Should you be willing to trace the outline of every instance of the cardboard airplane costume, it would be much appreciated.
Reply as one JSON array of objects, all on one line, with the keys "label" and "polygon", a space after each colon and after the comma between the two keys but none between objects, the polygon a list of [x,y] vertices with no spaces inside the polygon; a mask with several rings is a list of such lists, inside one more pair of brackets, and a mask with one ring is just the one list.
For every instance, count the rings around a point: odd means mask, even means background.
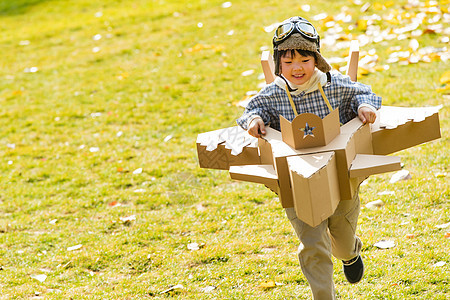
[{"label": "cardboard airplane costume", "polygon": [[[280,116],[281,133],[267,126],[265,135],[261,138],[252,137],[240,127],[236,126],[199,134],[197,140],[197,150],[200,167],[205,168],[228,170],[232,179],[263,184],[277,194],[284,208],[293,207],[299,219],[313,227],[318,225],[333,214],[339,201],[352,200],[360,185],[369,175],[401,170],[400,158],[386,155],[426,142],[440,138],[440,131],[438,111],[440,107],[405,108],[382,106],[377,112],[377,121],[373,124],[363,124],[357,117],[340,127],[338,109],[333,110],[329,104],[330,113],[323,119],[310,113],[297,115],[291,122]],[[260,57],[267,84],[274,80],[274,66],[270,54],[268,50]],[[347,74],[356,82],[359,51],[354,45],[351,50]]]}]

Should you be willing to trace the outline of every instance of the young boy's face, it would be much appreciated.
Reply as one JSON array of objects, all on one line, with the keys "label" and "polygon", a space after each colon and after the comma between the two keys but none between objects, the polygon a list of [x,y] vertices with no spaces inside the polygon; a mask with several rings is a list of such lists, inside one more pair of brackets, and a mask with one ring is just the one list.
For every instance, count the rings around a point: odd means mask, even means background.
[{"label": "young boy's face", "polygon": [[293,83],[299,85],[306,83],[310,79],[314,72],[315,68],[315,58],[312,56],[304,56],[300,55],[297,51],[294,52],[294,56],[291,55],[291,51],[287,51],[285,55],[281,59],[281,74],[287,79]]}]

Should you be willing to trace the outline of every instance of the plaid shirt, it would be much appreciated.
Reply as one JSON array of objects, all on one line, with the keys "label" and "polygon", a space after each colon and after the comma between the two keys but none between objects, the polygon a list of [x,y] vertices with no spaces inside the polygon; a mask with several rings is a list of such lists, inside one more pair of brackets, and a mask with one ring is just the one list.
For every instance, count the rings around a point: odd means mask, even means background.
[{"label": "plaid shirt", "polygon": [[[331,85],[322,87],[333,109],[339,106],[340,122],[344,124],[356,117],[358,108],[362,104],[369,104],[378,109],[381,107],[381,98],[372,92],[370,86],[351,81],[350,78],[339,73],[333,73],[331,79]],[[257,115],[261,117],[266,125],[280,131],[279,114],[291,121],[296,117],[289,101],[286,91],[278,86],[273,82],[265,87],[256,95],[249,102],[243,114],[237,121],[238,125],[247,130],[248,121],[252,116]],[[306,94],[303,92],[298,95],[291,95],[297,110],[298,114],[305,113],[313,113],[323,118],[330,112],[319,90]]]}]

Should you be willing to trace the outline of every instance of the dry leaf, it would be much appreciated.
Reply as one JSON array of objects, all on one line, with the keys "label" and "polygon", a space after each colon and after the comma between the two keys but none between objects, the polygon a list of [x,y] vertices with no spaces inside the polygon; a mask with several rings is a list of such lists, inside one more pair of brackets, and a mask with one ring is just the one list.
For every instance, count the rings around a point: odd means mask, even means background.
[{"label": "dry leaf", "polygon": [[228,1],[229,2],[226,2],[222,3],[221,7],[224,8],[228,8],[232,6],[232,3]]},{"label": "dry leaf", "polygon": [[141,174],[143,172],[143,168],[139,168],[135,170],[134,169],[133,174],[137,175],[135,174]]},{"label": "dry leaf", "polygon": [[245,77],[248,76],[252,75],[255,71],[256,70],[250,69],[252,70],[247,70],[241,73],[241,76]]},{"label": "dry leaf", "polygon": [[383,241],[380,241],[374,244],[374,246],[380,249],[387,249],[395,247],[395,243],[392,241],[387,240],[387,241],[385,240],[381,240]]},{"label": "dry leaf", "polygon": [[47,276],[48,275],[42,274],[38,274],[40,275],[31,275],[30,277],[39,281],[40,282],[44,282],[46,280]]},{"label": "dry leaf", "polygon": [[373,209],[380,208],[384,206],[384,202],[381,200],[376,200],[371,202],[370,202],[365,205],[366,208]]},{"label": "dry leaf", "polygon": [[184,289],[184,286],[180,284],[179,284],[172,286],[165,290],[159,293],[162,294],[169,293],[169,292],[179,289]]},{"label": "dry leaf", "polygon": [[440,261],[432,265],[434,267],[441,267],[445,265],[447,263],[444,261]]},{"label": "dry leaf", "polygon": [[207,293],[209,293],[216,289],[216,287],[214,286],[209,286],[202,288],[202,292]]},{"label": "dry leaf", "polygon": [[408,180],[412,178],[408,170],[402,170],[397,172],[393,175],[392,176],[390,180],[390,183],[395,183],[399,181],[406,180]]},{"label": "dry leaf", "polygon": [[108,206],[112,207],[116,207],[121,206],[121,205],[122,204],[117,201],[113,201],[109,203],[108,202]]},{"label": "dry leaf", "polygon": [[415,234],[407,234],[406,233],[405,238],[411,239],[415,237]]},{"label": "dry leaf", "polygon": [[440,78],[440,82],[441,84],[445,84],[450,83],[450,71],[447,71],[443,73]]},{"label": "dry leaf", "polygon": [[437,228],[443,229],[446,228],[450,226],[450,222],[448,223],[443,224],[439,225],[434,226]]},{"label": "dry leaf", "polygon": [[190,243],[187,245],[187,249],[192,251],[196,251],[199,250],[199,249],[204,247],[206,245],[203,243],[199,244],[194,242],[195,243]]},{"label": "dry leaf", "polygon": [[274,281],[272,280],[269,281],[261,282],[260,285],[261,288],[263,288],[267,289],[276,287],[276,285]]},{"label": "dry leaf", "polygon": [[445,233],[444,237],[446,238],[450,238],[450,232],[446,232],[448,233]]},{"label": "dry leaf", "polygon": [[132,223],[131,222],[136,220],[136,216],[134,215],[130,215],[132,216],[122,217],[119,218],[121,222],[122,221],[125,225],[126,224]]},{"label": "dry leaf", "polygon": [[72,251],[77,250],[82,248],[82,245],[80,244],[73,246],[67,248],[67,251]]}]

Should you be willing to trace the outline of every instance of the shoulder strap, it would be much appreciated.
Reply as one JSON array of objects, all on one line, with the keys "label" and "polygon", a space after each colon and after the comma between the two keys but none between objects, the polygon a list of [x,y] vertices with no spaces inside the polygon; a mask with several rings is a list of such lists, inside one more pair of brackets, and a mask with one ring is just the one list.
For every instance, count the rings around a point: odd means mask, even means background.
[{"label": "shoulder strap", "polygon": [[319,81],[318,86],[318,87],[327,106],[330,112],[331,113],[333,109],[332,108],[331,103],[330,105],[329,101],[326,96],[320,83]]},{"label": "shoulder strap", "polygon": [[[330,114],[333,110],[333,109],[329,101],[326,96],[320,83],[319,81],[318,86],[318,87],[323,98],[330,112]],[[288,88],[288,85],[286,85],[286,92],[288,96],[290,103],[291,106],[294,112],[295,116],[299,115],[298,114],[294,103]]]},{"label": "shoulder strap", "polygon": [[298,114],[298,112],[297,111],[294,103],[288,88],[288,86],[286,83],[286,92],[288,96],[290,103],[296,117]]}]

